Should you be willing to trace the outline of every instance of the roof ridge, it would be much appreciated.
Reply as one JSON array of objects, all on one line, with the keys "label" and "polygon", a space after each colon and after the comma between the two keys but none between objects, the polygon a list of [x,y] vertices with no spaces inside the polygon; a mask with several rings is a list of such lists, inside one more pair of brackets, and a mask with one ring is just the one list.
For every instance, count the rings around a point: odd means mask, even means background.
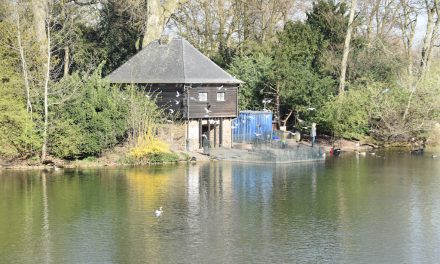
[{"label": "roof ridge", "polygon": [[[185,67],[185,65],[186,63],[184,57],[184,45],[183,38],[180,38],[181,44],[181,49],[182,61],[182,65],[183,79],[185,85],[187,80],[186,74]],[[178,39],[177,37],[176,39]]]},{"label": "roof ridge", "polygon": [[[195,50],[195,51],[201,55],[203,56],[200,56],[206,60],[206,61],[210,62],[210,64],[214,66],[223,72],[230,77],[239,81],[238,79],[233,76],[224,69],[221,67],[202,52],[193,46],[189,41],[182,37],[181,36],[182,44],[182,49],[185,41],[188,45],[190,47]],[[182,56],[184,55],[182,52]],[[185,80],[186,82],[186,77]],[[184,63],[185,65],[185,62]]]}]

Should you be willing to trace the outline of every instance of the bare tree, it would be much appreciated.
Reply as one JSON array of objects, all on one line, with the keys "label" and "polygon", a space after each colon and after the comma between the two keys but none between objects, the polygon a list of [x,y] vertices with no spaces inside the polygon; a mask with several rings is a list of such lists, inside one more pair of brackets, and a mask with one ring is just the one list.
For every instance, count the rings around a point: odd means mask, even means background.
[{"label": "bare tree", "polygon": [[363,27],[368,43],[369,48],[375,39],[380,39],[387,38],[389,39],[394,32],[393,31],[397,26],[398,19],[399,13],[398,14],[400,4],[399,0],[359,0],[359,11],[365,19]]},{"label": "bare tree", "polygon": [[356,8],[357,0],[351,0],[350,14],[349,17],[348,25],[346,33],[345,41],[344,45],[343,56],[341,64],[341,70],[339,86],[339,95],[343,95],[345,91],[345,81],[347,65],[348,57],[350,49],[351,36],[353,29],[353,24],[355,12]]},{"label": "bare tree", "polygon": [[434,43],[435,37],[435,32],[438,32],[440,22],[439,17],[439,0],[424,0],[424,6],[426,11],[427,17],[427,22],[425,35],[423,41],[423,46],[421,52],[421,65],[423,71],[428,67]]},{"label": "bare tree", "polygon": [[409,77],[413,76],[413,52],[415,32],[419,14],[418,11],[417,6],[413,3],[409,1],[405,0],[400,0],[400,18],[399,25],[402,37],[403,46],[405,51],[407,62],[407,73]]},{"label": "bare tree", "polygon": [[201,0],[190,0],[179,8],[173,17],[174,24],[178,29],[180,34],[187,38],[206,54],[210,55],[218,53],[222,48],[241,47],[244,42],[249,40],[261,43],[272,40],[275,36],[277,30],[283,27],[285,22],[293,17],[297,6],[297,1],[287,0],[215,0],[211,1]]},{"label": "bare tree", "polygon": [[154,40],[159,38],[168,22],[171,16],[181,4],[188,0],[167,0],[163,1],[157,0],[148,0],[147,5],[147,17],[144,34],[142,42],[142,46],[144,47]]},{"label": "bare tree", "polygon": [[23,73],[23,78],[25,87],[26,99],[26,107],[27,111],[30,115],[32,121],[32,112],[33,112],[30,93],[29,71],[28,69],[27,60],[25,55],[24,46],[22,42],[21,23],[19,8],[18,6],[20,3],[18,0],[14,5],[15,17],[16,23],[17,39],[17,43],[20,56],[22,73]]}]

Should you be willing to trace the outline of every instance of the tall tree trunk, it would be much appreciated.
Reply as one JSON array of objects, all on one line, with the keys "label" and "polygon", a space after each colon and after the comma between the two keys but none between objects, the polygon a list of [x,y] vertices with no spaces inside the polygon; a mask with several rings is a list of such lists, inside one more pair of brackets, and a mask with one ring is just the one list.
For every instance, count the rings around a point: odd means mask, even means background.
[{"label": "tall tree trunk", "polygon": [[427,23],[425,35],[423,41],[423,45],[421,53],[421,66],[424,71],[428,66],[432,48],[434,32],[439,20],[438,15],[437,13],[437,17],[435,22],[434,20],[434,16],[436,15],[438,8],[438,0],[434,0],[432,6],[431,6],[429,1],[425,0],[425,4],[427,13]]},{"label": "tall tree trunk", "polygon": [[368,14],[367,19],[367,43],[368,47],[371,47],[372,45],[372,39],[373,23],[373,19],[376,15],[378,12],[379,7],[380,3],[381,0],[375,0],[372,4],[371,2],[372,7],[371,8],[370,14]]},{"label": "tall tree trunk", "polygon": [[160,0],[149,0],[147,4],[147,18],[146,27],[142,43],[142,47],[146,47],[152,41],[159,38],[165,28],[166,25],[171,16],[181,4],[188,0],[166,0],[162,5]]},{"label": "tall tree trunk", "polygon": [[353,26],[354,16],[356,8],[356,4],[357,0],[352,0],[351,3],[350,13],[349,18],[348,24],[345,41],[344,45],[343,56],[341,64],[341,71],[339,87],[339,95],[343,95],[345,91],[345,83],[347,64],[350,47],[351,37]]},{"label": "tall tree trunk", "polygon": [[[63,77],[69,75],[70,61],[70,49],[67,43],[64,48],[64,56],[63,73]],[[67,16],[65,8],[66,8],[66,0],[61,0],[61,6],[62,4],[61,13],[61,20],[63,24],[65,24],[67,20]]]},{"label": "tall tree trunk", "polygon": [[46,33],[46,22],[48,5],[47,0],[32,0],[32,9],[34,24],[34,28],[36,36],[36,38],[39,44],[40,50],[40,52],[44,59],[46,53],[45,46],[45,42],[47,38]]},{"label": "tall tree trunk", "polygon": [[23,75],[24,82],[25,86],[26,100],[26,107],[27,111],[30,115],[32,121],[32,113],[33,111],[31,102],[30,97],[30,87],[28,73],[28,69],[22,41],[21,34],[20,15],[17,7],[18,3],[15,4],[15,8],[17,19],[16,17],[17,35],[17,40],[20,56]]},{"label": "tall tree trunk", "polygon": [[400,0],[400,6],[402,9],[402,15],[400,18],[400,27],[402,34],[402,40],[406,55],[407,63],[407,71],[409,79],[408,86],[409,90],[412,90],[413,64],[413,50],[412,52],[414,42],[415,32],[416,27],[418,18],[418,14],[414,8],[405,0]]},{"label": "tall tree trunk", "polygon": [[42,148],[41,161],[45,161],[47,154],[47,144],[48,116],[49,113],[48,108],[48,92],[49,88],[50,72],[51,49],[51,40],[50,27],[49,23],[47,23],[47,27],[46,52],[47,59],[46,64],[44,80],[44,113],[43,134],[43,141]]}]

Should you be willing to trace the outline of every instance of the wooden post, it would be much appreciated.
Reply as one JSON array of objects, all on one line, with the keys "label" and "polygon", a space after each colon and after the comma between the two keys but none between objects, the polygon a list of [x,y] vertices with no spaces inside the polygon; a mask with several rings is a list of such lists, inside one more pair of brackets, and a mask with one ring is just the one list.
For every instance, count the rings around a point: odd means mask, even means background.
[{"label": "wooden post", "polygon": [[223,117],[220,118],[219,133],[219,147],[222,147],[223,143]]},{"label": "wooden post", "polygon": [[211,139],[210,134],[211,127],[210,123],[210,119],[207,120],[208,130],[207,137],[209,141]]},{"label": "wooden post", "polygon": [[202,119],[199,119],[199,148],[202,148],[203,147],[202,142],[203,142],[202,131]]},{"label": "wooden post", "polygon": [[214,135],[213,146],[215,149],[217,142],[217,128],[216,119],[214,119]]}]

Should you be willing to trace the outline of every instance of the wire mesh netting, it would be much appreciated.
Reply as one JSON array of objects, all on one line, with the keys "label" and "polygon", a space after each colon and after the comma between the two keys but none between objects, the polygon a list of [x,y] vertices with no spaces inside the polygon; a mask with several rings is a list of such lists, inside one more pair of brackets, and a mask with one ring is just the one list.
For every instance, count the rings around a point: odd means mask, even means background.
[{"label": "wire mesh netting", "polygon": [[262,141],[255,140],[252,144],[243,144],[235,145],[235,148],[231,149],[225,149],[221,148],[209,150],[211,157],[220,160],[228,160],[244,162],[259,162],[282,163],[310,161],[325,160],[325,153],[323,149],[317,145],[312,146],[307,144],[299,143],[293,143],[280,140]]}]

